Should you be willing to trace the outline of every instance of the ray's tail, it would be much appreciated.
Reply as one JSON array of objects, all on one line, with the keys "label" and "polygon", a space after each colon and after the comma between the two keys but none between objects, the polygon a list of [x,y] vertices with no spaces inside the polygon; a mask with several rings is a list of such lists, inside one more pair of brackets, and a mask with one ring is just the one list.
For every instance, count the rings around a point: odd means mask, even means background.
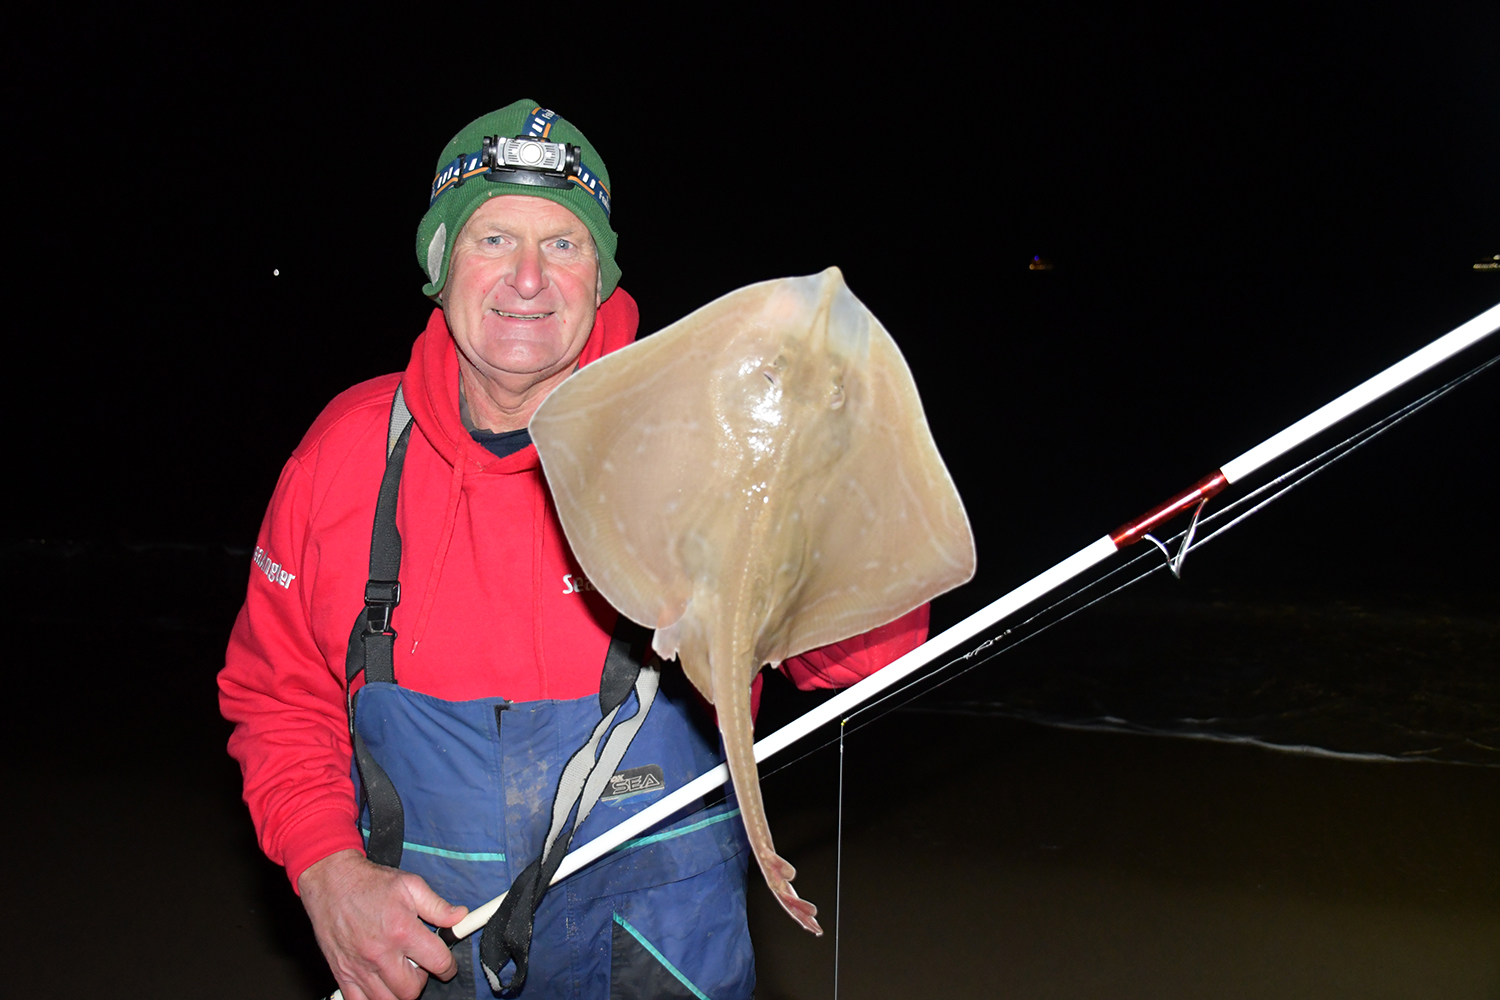
[{"label": "ray's tail", "polygon": [[823,932],[815,917],[817,910],[816,906],[800,897],[790,883],[796,874],[794,867],[776,853],[764,808],[753,750],[753,734],[750,720],[749,687],[732,684],[733,691],[717,692],[716,706],[728,764],[746,833],[767,885],[790,916],[811,933],[821,936]]}]

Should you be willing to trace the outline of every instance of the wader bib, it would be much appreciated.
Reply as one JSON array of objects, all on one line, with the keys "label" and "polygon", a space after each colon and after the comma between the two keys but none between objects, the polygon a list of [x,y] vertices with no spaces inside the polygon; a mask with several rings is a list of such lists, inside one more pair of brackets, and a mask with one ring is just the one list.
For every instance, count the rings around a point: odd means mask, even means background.
[{"label": "wader bib", "polygon": [[[348,700],[360,821],[370,860],[420,875],[443,899],[472,908],[508,891],[507,906],[483,930],[453,947],[460,973],[447,984],[430,978],[422,1000],[489,1000],[495,995],[481,962],[482,948],[512,996],[531,998],[737,1000],[753,995],[754,969],[745,911],[746,837],[732,797],[706,809],[685,810],[540,895],[569,841],[582,844],[722,761],[717,733],[698,710],[682,672],[645,666],[650,632],[620,616],[610,644],[598,698],[512,702],[500,697],[452,702],[405,689],[394,678],[392,612],[399,600],[400,539],[394,521],[400,474],[412,425],[399,389],[392,410],[387,467],[376,512],[365,610],[357,618],[349,646],[348,679],[364,671],[367,683]],[[587,814],[570,836],[559,824],[577,810]]]}]

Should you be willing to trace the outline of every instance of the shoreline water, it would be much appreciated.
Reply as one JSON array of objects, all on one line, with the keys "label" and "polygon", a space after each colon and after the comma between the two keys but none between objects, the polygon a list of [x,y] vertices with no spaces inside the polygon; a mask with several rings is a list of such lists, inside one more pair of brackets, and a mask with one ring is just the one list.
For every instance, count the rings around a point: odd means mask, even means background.
[{"label": "shoreline water", "polygon": [[[1056,719],[1030,713],[1008,710],[1002,705],[935,704],[907,707],[899,711],[944,715],[966,715],[1006,719],[1063,729],[1091,732],[1103,732],[1205,741],[1254,747],[1275,752],[1356,762],[1444,764],[1471,767],[1500,768],[1500,763],[1436,758],[1419,751],[1401,755],[1334,750],[1309,744],[1286,744],[1263,738],[1204,730],[1178,730],[1140,725],[1119,718],[1081,719]],[[1480,745],[1480,749],[1492,752],[1495,748]]]}]

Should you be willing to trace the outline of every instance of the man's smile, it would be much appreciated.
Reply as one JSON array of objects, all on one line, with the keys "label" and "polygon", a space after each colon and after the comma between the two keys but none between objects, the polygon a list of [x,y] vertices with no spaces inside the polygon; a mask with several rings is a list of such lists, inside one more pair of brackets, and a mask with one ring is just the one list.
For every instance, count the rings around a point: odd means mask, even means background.
[{"label": "man's smile", "polygon": [[491,309],[492,312],[502,317],[523,320],[536,320],[545,318],[553,314],[551,311],[532,313],[519,313],[509,312],[497,309]]}]

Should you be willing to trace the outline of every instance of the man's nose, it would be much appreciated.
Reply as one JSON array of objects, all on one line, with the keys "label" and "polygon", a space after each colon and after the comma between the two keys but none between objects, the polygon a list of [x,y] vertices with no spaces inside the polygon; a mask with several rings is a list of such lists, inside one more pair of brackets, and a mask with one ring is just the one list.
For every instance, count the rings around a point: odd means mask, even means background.
[{"label": "man's nose", "polygon": [[514,266],[509,282],[522,298],[530,299],[546,287],[547,280],[540,246],[533,243],[523,243],[513,256]]}]

